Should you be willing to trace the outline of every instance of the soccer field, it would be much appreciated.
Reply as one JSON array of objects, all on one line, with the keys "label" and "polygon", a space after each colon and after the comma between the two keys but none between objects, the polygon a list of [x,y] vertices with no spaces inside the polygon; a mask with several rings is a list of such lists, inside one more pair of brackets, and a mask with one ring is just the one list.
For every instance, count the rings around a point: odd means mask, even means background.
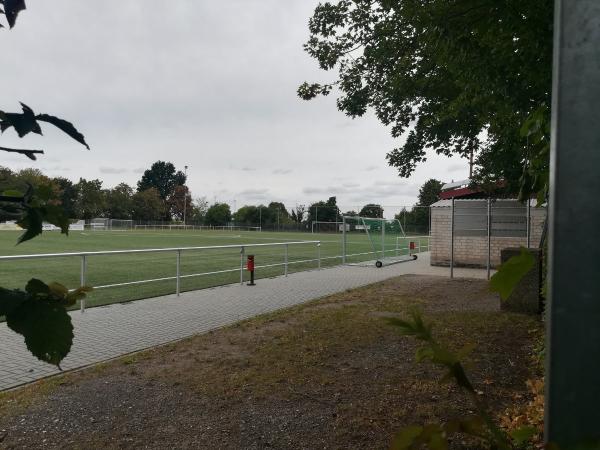
[{"label": "soccer field", "polygon": [[[187,291],[240,282],[240,262],[245,262],[247,254],[255,254],[256,278],[279,276],[284,273],[285,246],[273,246],[245,247],[245,254],[241,259],[240,250],[241,245],[312,241],[321,241],[320,248],[314,243],[288,245],[288,272],[317,269],[319,264],[324,267],[342,264],[342,235],[338,233],[290,233],[286,232],[161,230],[149,231],[130,230],[126,231],[72,231],[67,237],[56,232],[44,232],[42,236],[15,246],[20,231],[0,231],[0,256],[79,252],[96,252],[118,250],[155,249],[235,245],[231,248],[188,250],[181,251],[180,264],[180,291]],[[85,306],[95,306],[176,293],[177,251],[100,255],[85,256],[85,285],[99,287],[89,294]],[[35,277],[47,282],[58,282],[70,288],[79,287],[83,260],[81,256],[36,259],[0,260],[0,287],[23,288],[29,279]],[[375,259],[372,245],[366,234],[349,235],[347,242],[347,254],[357,254],[348,258],[348,263]],[[384,242],[389,256],[407,253],[408,241],[415,239],[387,236]],[[427,246],[427,238],[416,239],[423,247]],[[123,283],[133,283],[122,286],[101,288],[103,286]],[[244,280],[248,281],[248,273],[244,270]],[[144,283],[138,281],[163,279]]]}]

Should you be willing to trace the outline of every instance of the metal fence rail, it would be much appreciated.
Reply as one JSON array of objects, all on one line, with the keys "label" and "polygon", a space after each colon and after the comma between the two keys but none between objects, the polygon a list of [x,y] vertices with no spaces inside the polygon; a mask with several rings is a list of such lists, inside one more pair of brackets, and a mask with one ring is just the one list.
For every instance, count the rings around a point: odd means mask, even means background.
[{"label": "metal fence rail", "polygon": [[[20,255],[0,256],[0,261],[7,261],[58,258],[80,258],[80,286],[86,286],[87,259],[92,256],[119,255],[154,253],[174,253],[176,260],[176,274],[170,276],[94,286],[94,289],[103,289],[172,280],[176,280],[176,295],[180,296],[181,288],[181,279],[219,274],[240,272],[240,283],[243,284],[244,258],[248,249],[264,247],[278,247],[284,249],[284,262],[259,265],[255,268],[284,267],[284,276],[288,275],[289,266],[295,264],[316,262],[319,269],[321,268],[321,241],[298,241],[291,242],[244,244],[213,246],[187,247],[103,251],[83,252],[74,252]],[[239,249],[239,267],[221,270],[188,274],[181,274],[181,257],[183,252],[197,251],[220,250],[224,249]],[[289,248],[301,245],[314,245],[316,252],[315,258],[289,261]],[[85,312],[85,300],[81,300],[81,311]]]}]

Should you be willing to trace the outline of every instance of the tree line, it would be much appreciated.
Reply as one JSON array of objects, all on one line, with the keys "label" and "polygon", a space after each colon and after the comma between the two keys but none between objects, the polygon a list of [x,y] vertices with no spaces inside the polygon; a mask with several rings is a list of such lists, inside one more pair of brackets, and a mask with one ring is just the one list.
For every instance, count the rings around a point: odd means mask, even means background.
[{"label": "tree line", "polygon": [[[28,186],[49,191],[54,204],[61,206],[70,219],[108,218],[149,222],[154,221],[181,222],[185,218],[187,223],[219,226],[231,224],[278,229],[293,226],[297,228],[309,228],[313,222],[340,222],[343,215],[379,218],[384,218],[384,209],[380,204],[368,203],[358,211],[341,211],[337,204],[337,198],[333,196],[324,201],[319,201],[289,209],[281,202],[274,201],[267,204],[255,205],[245,205],[233,212],[228,204],[218,202],[210,206],[205,197],[193,198],[186,184],[186,175],[169,162],[157,161],[142,176],[135,188],[123,182],[111,188],[104,188],[102,180],[80,178],[76,183],[64,177],[50,177],[42,173],[39,169],[31,168],[16,171],[0,166],[0,192],[10,189],[27,190]],[[396,217],[413,227],[425,227],[428,223],[428,212],[422,208],[414,208],[410,211],[404,210]],[[442,182],[430,179],[421,189],[417,206],[428,206],[437,200]]]}]

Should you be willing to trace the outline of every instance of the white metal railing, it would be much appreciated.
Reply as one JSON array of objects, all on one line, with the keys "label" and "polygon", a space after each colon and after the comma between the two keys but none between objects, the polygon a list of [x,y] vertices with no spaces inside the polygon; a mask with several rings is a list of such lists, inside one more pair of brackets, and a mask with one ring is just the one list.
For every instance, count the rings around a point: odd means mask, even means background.
[{"label": "white metal railing", "polygon": [[[201,225],[166,224],[159,224],[155,225],[134,225],[133,228],[130,227],[126,229],[145,230],[197,230],[201,231],[205,230],[218,231],[262,231],[261,227],[243,226],[223,226]],[[108,230],[108,228],[101,228],[104,230]]]},{"label": "white metal railing", "polygon": [[[86,286],[87,257],[94,256],[154,253],[161,253],[172,252],[176,254],[176,275],[165,277],[94,286],[94,290],[142,284],[146,283],[171,280],[176,280],[176,295],[180,295],[181,279],[195,277],[235,272],[240,271],[240,284],[243,284],[244,260],[246,249],[260,247],[284,247],[284,262],[258,265],[254,268],[263,268],[284,266],[284,276],[288,275],[289,266],[295,264],[317,262],[317,267],[321,270],[321,241],[296,241],[294,242],[270,243],[243,244],[212,246],[145,249],[80,252],[51,253],[43,254],[21,255],[0,256],[0,261],[13,260],[25,260],[49,258],[62,258],[77,257],[81,258],[80,273],[80,286]],[[190,251],[215,250],[220,249],[240,249],[240,264],[238,268],[188,274],[181,274],[181,256],[183,252]],[[289,261],[289,247],[310,244],[316,245],[316,258],[293,261]],[[80,303],[82,312],[85,312],[85,298]]]}]

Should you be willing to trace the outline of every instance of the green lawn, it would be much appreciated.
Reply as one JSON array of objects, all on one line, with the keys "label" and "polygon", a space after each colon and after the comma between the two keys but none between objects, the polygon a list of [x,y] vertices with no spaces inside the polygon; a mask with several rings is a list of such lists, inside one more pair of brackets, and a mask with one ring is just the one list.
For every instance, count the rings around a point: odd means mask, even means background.
[{"label": "green lawn", "polygon": [[[320,240],[321,267],[326,267],[341,264],[342,234],[324,233],[319,234],[276,232],[204,231],[180,230],[145,231],[131,230],[127,231],[74,231],[67,237],[56,232],[45,232],[42,236],[17,246],[16,241],[20,233],[15,231],[0,231],[0,255],[28,255],[32,254],[191,247],[254,244]],[[176,273],[176,252],[158,252],[152,253],[86,256],[86,285],[99,286],[151,279],[174,277]],[[188,250],[181,252],[181,291],[206,288],[240,281],[240,247],[228,249]],[[57,281],[71,288],[79,286],[82,257],[53,257],[40,259],[14,260],[0,260],[0,286],[12,288],[23,287],[30,278],[36,277],[48,282]],[[176,281],[172,279],[141,284],[96,289],[89,296],[85,305],[94,306],[175,293]],[[282,275],[284,271],[283,265],[285,250],[283,246],[247,247],[246,254],[254,254],[257,266],[256,277],[261,278]],[[315,243],[297,245],[290,245],[288,254],[289,272],[316,269],[318,251]],[[358,234],[347,237],[347,254],[371,252],[373,248],[366,235]],[[398,240],[398,251],[396,236],[386,236],[385,245],[387,257],[406,253],[408,238]],[[348,257],[348,263],[375,259],[373,253]],[[227,270],[231,272],[194,276],[189,275]],[[382,244],[378,241],[375,248],[379,253]],[[421,245],[426,246],[426,238],[422,238]],[[248,274],[244,271],[244,279],[248,280]]]}]

